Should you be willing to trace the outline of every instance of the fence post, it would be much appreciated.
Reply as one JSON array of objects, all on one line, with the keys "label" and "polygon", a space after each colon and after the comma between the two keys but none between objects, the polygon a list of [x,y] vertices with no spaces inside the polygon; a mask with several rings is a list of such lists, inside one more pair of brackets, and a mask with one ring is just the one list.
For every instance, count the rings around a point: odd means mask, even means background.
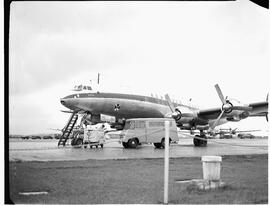
[{"label": "fence post", "polygon": [[165,140],[164,163],[164,204],[168,204],[168,191],[169,175],[169,121],[165,121]]}]

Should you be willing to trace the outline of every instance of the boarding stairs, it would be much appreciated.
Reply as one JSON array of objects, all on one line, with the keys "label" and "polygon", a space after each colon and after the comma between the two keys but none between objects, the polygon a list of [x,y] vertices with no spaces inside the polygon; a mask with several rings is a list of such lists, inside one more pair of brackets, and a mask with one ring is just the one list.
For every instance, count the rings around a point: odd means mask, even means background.
[{"label": "boarding stairs", "polygon": [[58,146],[65,146],[66,143],[69,138],[70,134],[71,134],[76,123],[78,119],[78,114],[75,112],[73,112],[70,117],[66,125],[63,129],[63,131],[58,143]]}]

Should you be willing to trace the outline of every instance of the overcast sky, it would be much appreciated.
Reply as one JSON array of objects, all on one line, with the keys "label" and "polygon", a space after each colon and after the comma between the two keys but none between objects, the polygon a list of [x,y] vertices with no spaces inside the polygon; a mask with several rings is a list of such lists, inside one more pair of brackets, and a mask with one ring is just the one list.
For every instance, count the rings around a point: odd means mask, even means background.
[{"label": "overcast sky", "polygon": [[[215,83],[219,83],[224,94],[246,103],[265,100],[266,95],[269,91],[269,53],[270,20],[268,10],[258,6],[251,2],[242,0],[234,2],[60,2],[12,2],[10,14],[10,65],[9,69],[10,77],[9,81],[10,111],[10,134],[30,134],[46,132],[51,132],[50,128],[63,128],[69,116],[59,111],[65,109],[60,103],[60,98],[68,94],[75,84],[86,83],[97,77],[97,73],[101,74],[101,90],[109,92],[119,92],[148,95],[152,93],[162,96],[166,93],[179,100],[186,101],[192,97],[194,104],[204,108],[219,107],[221,103],[214,88]],[[233,123],[233,127],[266,128],[267,124],[265,119],[246,119],[239,123]]]}]

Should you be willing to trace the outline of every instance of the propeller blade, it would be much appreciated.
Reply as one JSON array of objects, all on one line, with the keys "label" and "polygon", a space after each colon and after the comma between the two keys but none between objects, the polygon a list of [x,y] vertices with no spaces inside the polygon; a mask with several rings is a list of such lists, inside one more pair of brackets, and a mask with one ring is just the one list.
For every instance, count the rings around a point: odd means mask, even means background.
[{"label": "propeller blade", "polygon": [[214,129],[220,120],[222,116],[225,111],[226,110],[222,110],[221,114],[220,114],[216,120],[211,127],[212,131]]},{"label": "propeller blade", "polygon": [[165,95],[166,102],[167,100],[168,105],[173,113],[174,111],[175,113],[175,108],[172,102],[171,101],[171,100],[168,94]]},{"label": "propeller blade", "polygon": [[219,86],[220,85],[216,84],[215,87],[220,99],[221,99],[222,103],[225,104],[226,104],[226,101]]}]

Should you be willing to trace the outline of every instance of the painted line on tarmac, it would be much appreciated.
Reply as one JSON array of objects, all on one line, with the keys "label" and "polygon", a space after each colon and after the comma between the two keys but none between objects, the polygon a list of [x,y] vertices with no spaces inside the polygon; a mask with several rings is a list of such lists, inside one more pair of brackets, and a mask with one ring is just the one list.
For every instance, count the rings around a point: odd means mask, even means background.
[{"label": "painted line on tarmac", "polygon": [[42,191],[38,192],[19,192],[19,194],[24,195],[37,195],[48,194],[48,192],[46,191]]}]

